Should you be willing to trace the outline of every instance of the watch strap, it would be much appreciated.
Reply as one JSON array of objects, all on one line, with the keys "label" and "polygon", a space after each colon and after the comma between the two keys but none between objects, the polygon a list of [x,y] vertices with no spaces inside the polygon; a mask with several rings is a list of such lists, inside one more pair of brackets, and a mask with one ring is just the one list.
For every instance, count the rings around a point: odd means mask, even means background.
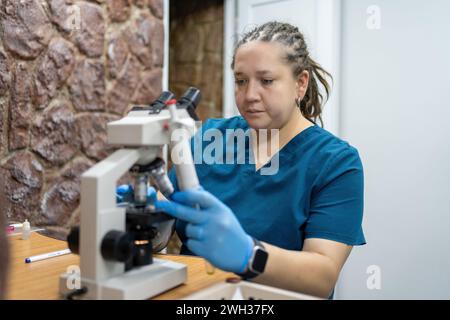
[{"label": "watch strap", "polygon": [[251,279],[257,276],[263,272],[254,272],[251,267],[251,265],[253,262],[256,254],[259,254],[254,250],[256,246],[257,247],[258,247],[265,251],[265,249],[262,243],[253,237],[254,247],[252,250],[252,254],[250,258],[245,272],[241,273],[235,273],[239,276],[246,280]]}]

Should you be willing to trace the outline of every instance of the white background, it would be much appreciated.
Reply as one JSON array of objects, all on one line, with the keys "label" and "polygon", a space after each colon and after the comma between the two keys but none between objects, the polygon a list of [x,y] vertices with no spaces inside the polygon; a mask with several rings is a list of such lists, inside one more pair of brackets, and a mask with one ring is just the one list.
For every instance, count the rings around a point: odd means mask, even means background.
[{"label": "white background", "polygon": [[[339,299],[450,299],[450,41],[450,1],[446,0],[335,0],[264,0],[226,0],[225,59],[229,62],[234,34],[249,25],[273,19],[283,19],[296,24],[305,31],[311,43],[313,54],[324,66],[331,70],[337,82],[331,103],[326,106],[325,126],[358,149],[365,167],[365,196],[364,229],[368,245],[354,248],[341,275],[335,297]],[[226,62],[225,103],[225,116],[233,115],[234,103],[230,73]],[[366,283],[369,276],[366,269],[372,265],[379,266],[381,273],[381,290],[369,290]],[[372,16],[366,11],[372,4],[380,8],[380,29],[369,29],[366,23]]]}]

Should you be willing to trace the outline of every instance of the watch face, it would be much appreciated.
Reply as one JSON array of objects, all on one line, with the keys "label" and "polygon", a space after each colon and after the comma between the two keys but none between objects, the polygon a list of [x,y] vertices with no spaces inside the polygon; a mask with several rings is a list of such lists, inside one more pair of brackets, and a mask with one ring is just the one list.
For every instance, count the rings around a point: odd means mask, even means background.
[{"label": "watch face", "polygon": [[268,253],[265,251],[261,249],[257,249],[252,265],[252,269],[257,272],[260,273],[264,272],[264,271],[268,257]]}]

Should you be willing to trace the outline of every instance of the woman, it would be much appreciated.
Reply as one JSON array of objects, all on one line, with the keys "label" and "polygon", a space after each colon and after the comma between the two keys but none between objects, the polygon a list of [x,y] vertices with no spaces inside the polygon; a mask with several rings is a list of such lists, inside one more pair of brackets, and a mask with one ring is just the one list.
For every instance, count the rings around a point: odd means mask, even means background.
[{"label": "woman", "polygon": [[[246,163],[214,163],[203,161],[196,168],[202,188],[174,193],[170,201],[156,201],[156,207],[177,218],[177,231],[183,243],[182,253],[192,253],[203,257],[215,266],[260,283],[326,298],[331,295],[341,270],[354,245],[366,244],[362,230],[363,200],[363,168],[356,149],[315,124],[318,118],[321,122],[322,98],[318,88],[320,83],[329,93],[329,86],[325,78],[329,74],[310,58],[304,38],[297,28],[285,23],[270,22],[256,28],[243,36],[236,46],[232,66],[235,77],[235,98],[241,116],[228,119],[211,119],[202,126],[203,136],[211,129],[224,133],[224,146],[229,146],[234,138],[226,134],[230,129],[255,130],[257,137],[242,149],[225,149],[225,153],[235,159],[244,155]],[[268,156],[261,156],[256,150],[265,141],[260,129],[276,129],[279,134],[269,134],[265,144],[272,147]],[[262,170],[270,168],[275,157],[279,164],[273,174],[262,174]],[[175,175],[172,169],[171,180],[176,185]]]}]

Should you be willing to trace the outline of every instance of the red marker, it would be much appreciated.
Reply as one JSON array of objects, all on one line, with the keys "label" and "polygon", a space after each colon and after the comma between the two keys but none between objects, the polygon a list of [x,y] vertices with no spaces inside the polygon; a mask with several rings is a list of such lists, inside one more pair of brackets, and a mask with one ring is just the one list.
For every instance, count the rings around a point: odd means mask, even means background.
[{"label": "red marker", "polygon": [[176,99],[172,99],[166,102],[167,107],[168,106],[174,104],[178,103],[177,102],[177,100]]}]

